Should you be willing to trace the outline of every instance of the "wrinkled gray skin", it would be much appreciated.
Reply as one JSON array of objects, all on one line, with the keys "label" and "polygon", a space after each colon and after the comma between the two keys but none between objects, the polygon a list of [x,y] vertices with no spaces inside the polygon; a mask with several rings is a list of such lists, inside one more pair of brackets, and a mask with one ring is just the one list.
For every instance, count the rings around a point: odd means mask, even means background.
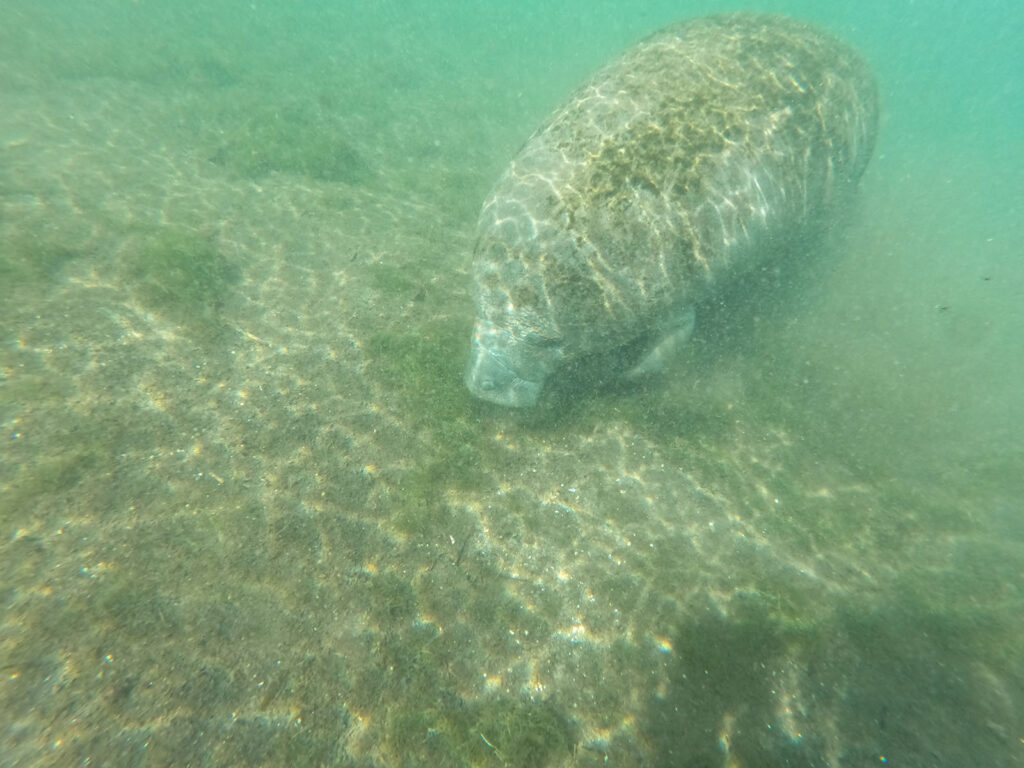
[{"label": "wrinkled gray skin", "polygon": [[877,124],[877,95],[871,72],[854,51],[810,25],[776,16],[733,14],[690,21],[661,30],[601,70],[530,138],[486,199],[479,221],[474,265],[476,320],[465,381],[473,395],[502,406],[534,406],[548,378],[573,361],[650,339],[650,354],[636,366],[644,372],[690,332],[694,307],[719,285],[784,250],[805,232],[826,222],[861,176],[873,148]]}]

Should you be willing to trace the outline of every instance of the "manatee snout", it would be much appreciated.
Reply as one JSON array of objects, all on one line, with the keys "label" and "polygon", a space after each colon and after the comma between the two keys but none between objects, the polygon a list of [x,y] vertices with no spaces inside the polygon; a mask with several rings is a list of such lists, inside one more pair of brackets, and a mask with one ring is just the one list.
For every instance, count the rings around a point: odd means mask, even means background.
[{"label": "manatee snout", "polygon": [[470,357],[465,374],[465,383],[472,394],[481,399],[507,407],[532,407],[536,404],[546,380],[553,370],[557,367],[560,355],[556,346],[549,344],[541,345],[518,341],[506,330],[490,328],[478,321],[473,332]]}]

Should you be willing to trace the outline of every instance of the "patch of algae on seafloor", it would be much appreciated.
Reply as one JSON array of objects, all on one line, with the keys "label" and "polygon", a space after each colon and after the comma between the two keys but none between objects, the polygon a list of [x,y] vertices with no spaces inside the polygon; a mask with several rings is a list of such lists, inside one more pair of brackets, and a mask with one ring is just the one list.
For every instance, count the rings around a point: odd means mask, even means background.
[{"label": "patch of algae on seafloor", "polygon": [[431,454],[407,481],[422,486],[420,495],[430,495],[430,488],[441,489],[451,486],[462,489],[478,488],[487,484],[487,468],[501,457],[494,455],[493,441],[482,433],[460,378],[463,354],[464,329],[460,321],[446,318],[414,329],[392,328],[375,333],[367,342],[366,347],[375,379],[386,383],[388,397],[393,399],[393,407],[413,421],[412,427],[417,434],[430,436]]},{"label": "patch of algae on seafloor", "polygon": [[0,249],[0,301],[26,304],[34,300],[58,283],[62,276],[64,266],[82,254],[80,250],[67,243],[31,232],[16,234],[8,240],[4,248]]},{"label": "patch of algae on seafloor", "polygon": [[351,142],[350,130],[339,115],[315,101],[298,101],[258,107],[226,128],[223,141],[215,150],[211,158],[214,162],[251,178],[262,178],[273,172],[287,173],[306,176],[322,181],[355,184],[364,183],[372,174],[370,165]]},{"label": "patch of algae on seafloor", "polygon": [[233,286],[240,280],[241,271],[226,258],[209,237],[181,228],[166,228],[155,233],[121,256],[121,267],[134,297],[148,310],[185,327],[200,341],[212,341],[224,330],[221,312],[232,295]]}]

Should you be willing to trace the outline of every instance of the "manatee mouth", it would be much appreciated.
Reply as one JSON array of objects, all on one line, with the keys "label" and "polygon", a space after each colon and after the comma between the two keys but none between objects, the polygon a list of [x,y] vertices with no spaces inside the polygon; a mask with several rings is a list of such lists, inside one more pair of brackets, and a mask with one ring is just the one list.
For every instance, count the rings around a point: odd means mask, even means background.
[{"label": "manatee mouth", "polygon": [[521,377],[500,352],[489,348],[474,339],[471,357],[465,373],[465,383],[472,394],[480,399],[503,406],[520,408],[533,406],[537,403],[544,380],[533,381]]}]

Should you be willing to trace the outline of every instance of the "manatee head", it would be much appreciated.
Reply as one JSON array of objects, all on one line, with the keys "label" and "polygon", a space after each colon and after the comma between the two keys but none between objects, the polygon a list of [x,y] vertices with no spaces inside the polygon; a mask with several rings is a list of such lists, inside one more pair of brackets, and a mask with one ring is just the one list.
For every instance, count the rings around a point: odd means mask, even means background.
[{"label": "manatee head", "polygon": [[465,376],[466,385],[474,396],[499,405],[510,407],[530,407],[536,404],[546,379],[557,368],[562,357],[557,341],[546,338],[533,331],[522,332],[514,327],[500,327],[478,318],[471,341],[471,353]]},{"label": "manatee head", "polygon": [[[612,283],[594,264],[599,261],[613,271],[622,271],[599,253],[594,244],[610,226],[600,203],[591,206],[575,190],[572,179],[585,162],[568,162],[561,144],[537,134],[503,173],[483,206],[478,222],[473,258],[473,272],[476,319],[465,381],[473,396],[511,408],[534,406],[548,377],[589,352],[608,348],[623,325],[605,291]],[[595,216],[605,223],[604,229],[589,226]],[[593,216],[587,213],[588,206],[599,209]]]},{"label": "manatee head", "polygon": [[471,340],[471,350],[465,376],[466,385],[473,395],[487,401],[509,407],[530,407],[535,405],[546,380],[565,360],[565,344],[552,313],[543,273],[538,267],[537,249],[540,243],[536,237],[508,236],[501,226],[493,227],[485,224],[478,242],[474,269],[476,320]]}]

